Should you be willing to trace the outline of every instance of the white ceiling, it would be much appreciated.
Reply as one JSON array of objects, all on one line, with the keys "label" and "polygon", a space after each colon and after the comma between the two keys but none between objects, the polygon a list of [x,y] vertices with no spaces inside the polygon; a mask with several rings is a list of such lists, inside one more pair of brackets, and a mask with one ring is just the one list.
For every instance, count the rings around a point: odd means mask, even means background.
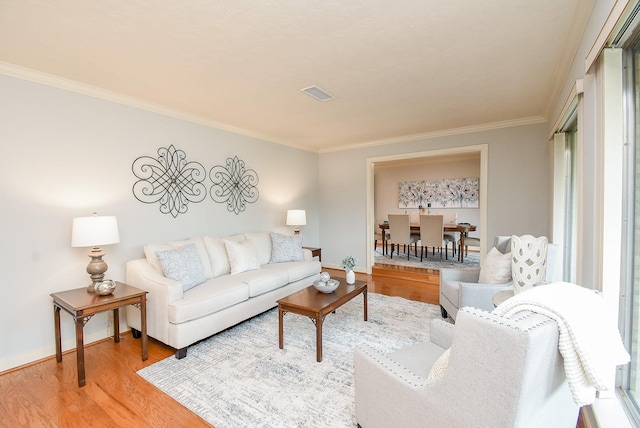
[{"label": "white ceiling", "polygon": [[[396,141],[426,135],[545,121],[570,64],[594,0],[345,0],[339,1],[245,0],[0,0],[0,72],[7,74],[33,70],[84,84],[73,88],[122,100],[142,100],[146,105],[194,120],[267,140],[320,152],[367,144]],[[337,97],[334,101],[319,102],[299,90],[316,84]]]}]

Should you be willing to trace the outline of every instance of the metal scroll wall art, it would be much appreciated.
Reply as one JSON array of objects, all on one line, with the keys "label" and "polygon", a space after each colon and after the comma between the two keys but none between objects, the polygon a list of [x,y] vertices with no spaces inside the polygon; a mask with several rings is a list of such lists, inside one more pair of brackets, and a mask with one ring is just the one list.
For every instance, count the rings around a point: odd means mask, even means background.
[{"label": "metal scroll wall art", "polygon": [[213,167],[210,171],[210,178],[213,184],[210,190],[210,196],[215,202],[222,203],[226,202],[228,211],[238,214],[246,209],[246,204],[256,202],[260,196],[257,187],[259,179],[257,174],[254,170],[245,168],[245,163],[236,156],[233,158],[227,158],[226,166],[218,165]]},{"label": "metal scroll wall art", "polygon": [[399,208],[421,208],[425,207],[438,208],[479,208],[478,190],[479,178],[460,178],[458,179],[443,179],[427,181],[408,181],[399,183]]},{"label": "metal scroll wall art", "polygon": [[[180,214],[187,213],[189,202],[197,203],[204,200],[208,192],[204,182],[206,178],[206,171],[203,165],[198,162],[192,161],[188,162],[184,151],[177,149],[172,145],[167,148],[158,148],[158,157],[142,156],[134,160],[132,167],[133,173],[139,180],[133,184],[133,194],[140,201],[148,204],[159,203],[161,213],[170,214],[175,218]],[[226,166],[214,166],[210,171],[210,178],[213,183],[210,190],[211,197],[215,202],[227,204],[227,210],[238,214],[246,209],[246,204],[257,202],[259,195],[257,185],[259,180],[257,174],[254,170],[245,168],[245,163],[237,157],[227,159]]]}]

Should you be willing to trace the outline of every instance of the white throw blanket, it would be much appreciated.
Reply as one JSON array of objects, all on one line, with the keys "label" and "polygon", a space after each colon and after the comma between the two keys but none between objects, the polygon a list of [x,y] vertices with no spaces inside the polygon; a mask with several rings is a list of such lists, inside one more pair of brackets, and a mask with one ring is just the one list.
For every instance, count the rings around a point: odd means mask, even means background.
[{"label": "white throw blanket", "polygon": [[564,359],[564,366],[569,385],[575,402],[581,406],[591,404],[595,398],[596,390],[608,390],[613,384],[616,366],[628,363],[630,358],[622,343],[615,318],[606,306],[603,298],[591,290],[571,283],[558,282],[539,286],[530,290],[519,293],[498,306],[492,313],[508,317],[521,311],[531,311],[545,315],[555,320],[559,328],[559,349]]}]

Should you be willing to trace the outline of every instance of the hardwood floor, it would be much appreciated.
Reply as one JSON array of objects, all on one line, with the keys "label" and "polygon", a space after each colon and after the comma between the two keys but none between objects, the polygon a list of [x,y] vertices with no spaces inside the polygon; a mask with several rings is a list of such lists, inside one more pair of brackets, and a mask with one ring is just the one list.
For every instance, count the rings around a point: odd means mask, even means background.
[{"label": "hardwood floor", "polygon": [[[76,360],[75,351],[65,352],[62,363],[56,363],[55,356],[29,365],[0,374],[0,426],[23,427],[208,427],[212,426],[137,375],[138,370],[174,354],[174,349],[149,338],[148,361],[141,361],[141,343],[127,331],[121,335],[120,343],[114,343],[111,338],[87,346],[85,351],[86,385],[80,389],[77,385]],[[376,270],[373,275],[357,274],[357,279],[369,280],[369,290],[380,294],[393,295],[434,304],[438,304],[438,291],[437,270],[427,273],[414,271],[410,268],[394,268],[390,270]],[[344,277],[344,270],[328,270],[333,277]]]},{"label": "hardwood floor", "polygon": [[[0,426],[25,427],[205,427],[212,426],[137,375],[138,370],[174,354],[174,349],[149,338],[148,361],[141,361],[140,340],[135,340],[129,332],[121,333],[120,343],[115,344],[111,338],[87,346],[85,351],[86,385],[80,389],[77,385],[76,358],[75,351],[66,352],[61,363],[56,363],[54,356],[32,364],[0,374]],[[356,275],[361,279],[368,279],[372,292],[409,298],[433,303],[434,295],[433,287],[420,285],[397,272],[391,276],[379,278],[361,274]],[[344,270],[330,270],[331,276],[344,277]]]}]

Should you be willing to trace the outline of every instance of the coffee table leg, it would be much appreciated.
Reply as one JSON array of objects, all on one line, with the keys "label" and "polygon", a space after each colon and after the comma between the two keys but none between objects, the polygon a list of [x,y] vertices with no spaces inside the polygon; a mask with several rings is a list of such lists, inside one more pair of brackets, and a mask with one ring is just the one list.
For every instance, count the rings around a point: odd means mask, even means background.
[{"label": "coffee table leg", "polygon": [[279,323],[279,349],[283,349],[284,342],[283,337],[283,316],[284,314],[282,309],[279,305],[278,309]]},{"label": "coffee table leg", "polygon": [[316,336],[317,358],[317,362],[321,362],[323,357],[322,346],[322,331],[323,317],[317,317],[315,322],[316,326]]}]

